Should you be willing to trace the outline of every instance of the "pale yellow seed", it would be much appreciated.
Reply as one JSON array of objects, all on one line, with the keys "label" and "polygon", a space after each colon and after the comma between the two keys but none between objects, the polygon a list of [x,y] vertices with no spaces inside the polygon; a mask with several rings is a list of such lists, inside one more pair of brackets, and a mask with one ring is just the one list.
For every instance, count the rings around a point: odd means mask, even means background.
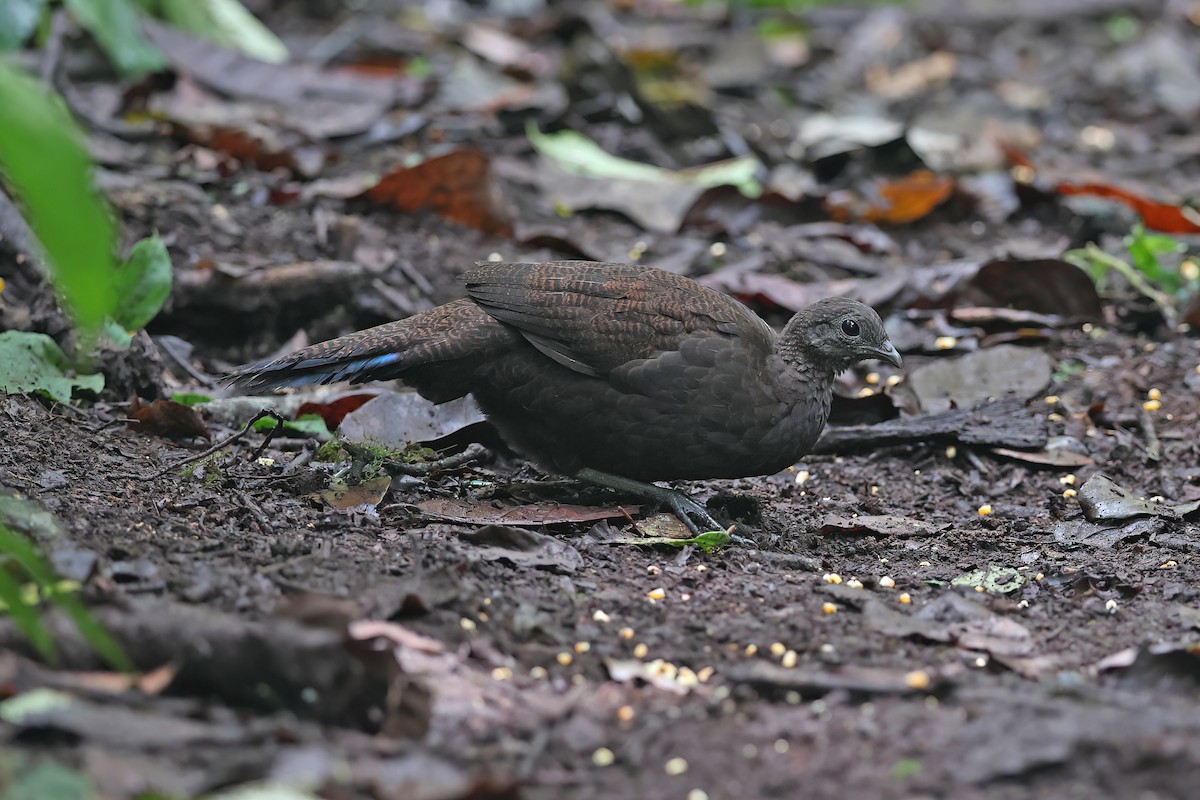
[{"label": "pale yellow seed", "polygon": [[592,758],[594,765],[601,767],[606,767],[612,765],[615,760],[615,755],[609,748],[601,747],[594,751]]},{"label": "pale yellow seed", "polygon": [[876,385],[880,383],[881,379],[880,373],[875,372],[871,372],[866,375],[864,379],[867,384],[872,385]]},{"label": "pale yellow seed", "polygon": [[952,459],[956,458],[957,454],[957,449],[955,445],[951,445],[946,447],[945,451],[945,455],[947,459]]},{"label": "pale yellow seed", "polygon": [[1056,413],[1052,413],[1047,415],[1047,420],[1053,422],[1061,422],[1065,421],[1065,417],[1060,414]]},{"label": "pale yellow seed", "polygon": [[688,768],[688,762],[683,757],[677,757],[668,760],[664,766],[666,774],[673,776],[681,775],[687,772]]},{"label": "pale yellow seed", "polygon": [[1143,403],[1143,408],[1149,412],[1154,412],[1160,410],[1161,406],[1161,402],[1156,399],[1152,399]]},{"label": "pale yellow seed", "polygon": [[797,665],[798,659],[798,655],[796,651],[792,650],[787,650],[784,654],[781,660],[781,666],[788,669],[792,669]]},{"label": "pale yellow seed", "polygon": [[703,789],[696,788],[689,791],[686,800],[709,800],[709,795]]},{"label": "pale yellow seed", "polygon": [[1039,572],[1035,575],[1035,580],[1038,581],[1042,581],[1045,577],[1043,573]]},{"label": "pale yellow seed", "polygon": [[895,583],[894,579],[888,576],[884,576],[879,579],[879,586],[886,588],[894,588],[896,584]]},{"label": "pale yellow seed", "polygon": [[752,657],[756,655],[758,651],[758,648],[756,644],[748,644],[744,650],[744,654],[748,657]]},{"label": "pale yellow seed", "polygon": [[826,573],[823,577],[824,582],[831,584],[838,584],[842,583],[842,579],[840,575],[836,573]]},{"label": "pale yellow seed", "polygon": [[885,382],[888,387],[894,387],[901,383],[903,379],[901,375],[890,375]]},{"label": "pale yellow seed", "polygon": [[975,591],[979,593],[982,593],[986,591],[985,587],[981,585],[978,585],[974,587]]},{"label": "pale yellow seed", "polygon": [[564,651],[559,653],[556,657],[557,662],[563,667],[569,666],[573,661],[573,654]]},{"label": "pale yellow seed", "polygon": [[864,584],[856,578],[852,578],[846,582],[846,587],[853,589],[860,589],[864,588]]},{"label": "pale yellow seed", "polygon": [[774,642],[769,646],[769,651],[772,657],[779,658],[786,652],[787,648],[782,642]]},{"label": "pale yellow seed", "polygon": [[692,598],[690,593],[684,593],[680,595],[680,600],[684,602],[689,602]]},{"label": "pale yellow seed", "polygon": [[630,722],[635,718],[636,712],[633,706],[629,705],[625,705],[618,708],[616,714],[617,719],[622,722]]},{"label": "pale yellow seed", "polygon": [[1174,568],[1178,566],[1177,562],[1172,559],[1163,563],[1159,568],[1162,569],[1170,569]]},{"label": "pale yellow seed", "polygon": [[647,567],[647,573],[652,576],[656,576],[661,574],[661,567],[657,565],[651,565]]},{"label": "pale yellow seed", "polygon": [[460,619],[460,626],[462,630],[470,632],[477,630],[477,623],[473,620],[465,617]]},{"label": "pale yellow seed", "polygon": [[935,341],[935,348],[941,350],[947,350],[954,349],[957,345],[957,341],[956,337],[950,336],[939,336]]},{"label": "pale yellow seed", "polygon": [[878,495],[879,491],[879,486],[875,485],[870,485],[870,495]]},{"label": "pale yellow seed", "polygon": [[633,638],[635,634],[634,630],[630,627],[624,627],[619,630],[618,634],[621,639],[629,640]]},{"label": "pale yellow seed", "polygon": [[485,612],[480,611],[477,615],[479,622],[487,622],[491,617]]},{"label": "pale yellow seed", "polygon": [[711,666],[702,667],[696,674],[698,679],[701,683],[707,683],[715,673],[715,668]]},{"label": "pale yellow seed", "polygon": [[581,654],[588,652],[591,648],[591,644],[585,641],[581,641],[574,644],[574,649],[576,653]]},{"label": "pale yellow seed", "polygon": [[1063,497],[1069,499],[1074,497],[1078,494],[1077,490],[1071,488],[1067,488],[1062,494]]},{"label": "pale yellow seed", "polygon": [[809,470],[801,470],[796,473],[795,483],[798,485],[803,485],[809,480],[811,476]]},{"label": "pale yellow seed", "polygon": [[719,258],[725,255],[727,251],[727,247],[725,243],[721,242],[715,242],[710,245],[710,252],[713,257]]},{"label": "pale yellow seed", "polygon": [[860,398],[866,398],[874,396],[875,390],[870,387],[862,387],[858,392],[857,396]]},{"label": "pale yellow seed", "polygon": [[916,670],[908,672],[905,676],[905,682],[908,687],[915,690],[924,690],[930,687],[931,681],[929,674],[923,670]]},{"label": "pale yellow seed", "polygon": [[497,667],[492,669],[491,676],[495,681],[504,681],[512,679],[513,673],[509,667]]},{"label": "pale yellow seed", "polygon": [[543,666],[535,666],[530,669],[529,673],[530,677],[536,680],[541,680],[548,677],[548,672]]},{"label": "pale yellow seed", "polygon": [[910,604],[912,601],[911,595],[906,592],[899,595],[898,599],[900,603],[905,604]]},{"label": "pale yellow seed", "polygon": [[1054,405],[1059,404],[1060,400],[1059,396],[1055,395],[1051,395],[1044,398],[1044,402],[1049,405]]},{"label": "pale yellow seed", "polygon": [[1179,271],[1180,275],[1187,281],[1195,281],[1200,280],[1200,263],[1194,260],[1189,259],[1180,264]]},{"label": "pale yellow seed", "polygon": [[1147,398],[1150,400],[1161,400],[1162,395],[1161,391],[1157,388],[1150,388],[1147,393]]},{"label": "pale yellow seed", "polygon": [[775,740],[773,747],[777,754],[784,754],[788,752],[790,745],[786,739],[781,739]]},{"label": "pale yellow seed", "polygon": [[610,618],[608,614],[602,610],[597,610],[592,614],[592,619],[597,622],[606,623],[610,621]]},{"label": "pale yellow seed", "polygon": [[828,615],[836,613],[838,610],[838,606],[831,602],[825,602],[822,607],[823,613]]},{"label": "pale yellow seed", "polygon": [[1073,486],[1077,482],[1077,478],[1075,474],[1071,473],[1060,477],[1059,481],[1061,485]]},{"label": "pale yellow seed", "polygon": [[990,504],[986,504],[979,507],[978,512],[979,516],[987,516],[993,514],[993,508]]},{"label": "pale yellow seed", "polygon": [[664,588],[659,587],[651,590],[647,594],[648,597],[653,600],[664,600],[666,595]]},{"label": "pale yellow seed", "polygon": [[648,646],[644,643],[639,643],[634,647],[633,654],[635,658],[642,659],[648,654]]}]

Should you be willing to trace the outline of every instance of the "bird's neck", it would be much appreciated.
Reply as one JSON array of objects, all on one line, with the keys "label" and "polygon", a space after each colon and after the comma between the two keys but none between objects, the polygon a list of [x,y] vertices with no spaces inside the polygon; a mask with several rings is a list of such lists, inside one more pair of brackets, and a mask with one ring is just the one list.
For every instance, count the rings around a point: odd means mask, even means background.
[{"label": "bird's neck", "polygon": [[836,377],[836,372],[815,352],[805,333],[806,322],[800,314],[796,314],[785,326],[775,342],[776,352],[798,377],[816,390],[831,389]]}]

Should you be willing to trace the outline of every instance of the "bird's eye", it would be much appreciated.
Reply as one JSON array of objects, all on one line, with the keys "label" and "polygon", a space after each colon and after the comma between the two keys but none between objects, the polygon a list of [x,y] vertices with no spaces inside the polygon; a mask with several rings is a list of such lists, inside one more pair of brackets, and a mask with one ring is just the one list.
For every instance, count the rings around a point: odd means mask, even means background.
[{"label": "bird's eye", "polygon": [[860,336],[860,328],[857,322],[852,319],[844,319],[841,324],[841,329],[846,336],[855,337]]}]

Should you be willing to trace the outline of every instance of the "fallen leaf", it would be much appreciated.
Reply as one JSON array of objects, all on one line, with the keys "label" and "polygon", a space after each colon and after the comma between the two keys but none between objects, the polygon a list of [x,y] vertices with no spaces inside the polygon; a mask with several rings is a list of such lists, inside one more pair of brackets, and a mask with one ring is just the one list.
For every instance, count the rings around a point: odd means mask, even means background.
[{"label": "fallen leaf", "polygon": [[732,539],[726,531],[707,531],[693,537],[683,538],[677,538],[665,536],[621,537],[604,540],[608,544],[622,544],[626,545],[682,547],[688,545],[694,545],[706,552],[711,552],[728,544]]},{"label": "fallen leaf", "polygon": [[1096,473],[1079,488],[1078,500],[1086,518],[1092,522],[1096,522],[1128,519],[1133,517],[1150,515],[1174,518],[1179,515],[1168,506],[1158,503],[1152,503],[1139,496],[1133,491],[1117,484],[1101,473]]},{"label": "fallen leaf", "polygon": [[195,437],[211,438],[209,431],[194,408],[172,400],[159,399],[147,404],[143,403],[139,397],[135,396],[130,401],[128,414],[130,421],[126,424],[130,429],[143,433],[174,439],[181,439]]},{"label": "fallen leaf", "polygon": [[1146,227],[1160,232],[1172,234],[1200,234],[1200,209],[1184,205],[1173,205],[1157,201],[1123,188],[1111,184],[1094,182],[1076,183],[1063,182],[1055,187],[1057,192],[1064,195],[1085,195],[1112,199],[1127,205],[1138,213]]},{"label": "fallen leaf", "polygon": [[421,513],[430,517],[457,522],[482,525],[521,526],[538,526],[554,524],[586,522],[616,518],[624,519],[627,511],[632,516],[640,511],[640,505],[624,506],[620,509],[550,503],[541,503],[513,506],[495,505],[452,498],[438,498],[420,502],[415,506]]},{"label": "fallen leaf", "polygon": [[1050,383],[1053,371],[1053,361],[1044,351],[1012,345],[1000,345],[952,359],[943,359],[926,364],[911,371],[903,388],[917,400],[916,405],[924,411],[942,411],[953,407],[968,408],[986,399],[1011,394],[1026,399],[1040,395]]},{"label": "fallen leaf", "polygon": [[339,489],[331,489],[320,492],[317,496],[331,508],[343,511],[354,509],[372,509],[384,499],[391,485],[392,480],[391,476],[384,474],[356,486]]},{"label": "fallen leaf", "polygon": [[485,525],[474,531],[460,533],[460,540],[475,546],[469,553],[475,558],[486,561],[503,561],[521,567],[546,569],[563,574],[576,572],[584,566],[583,558],[574,547],[548,535],[503,525]]},{"label": "fallen leaf", "polygon": [[946,523],[930,523],[919,520],[887,515],[846,517],[830,514],[823,519],[819,532],[823,534],[858,534],[865,533],[880,536],[903,538],[934,535],[951,526]]},{"label": "fallen leaf", "polygon": [[343,438],[354,443],[365,443],[400,452],[414,443],[433,442],[484,420],[483,414],[471,396],[436,405],[412,391],[406,392],[387,392],[374,397],[360,407],[346,414],[340,423],[340,432]]},{"label": "fallen leaf", "polygon": [[825,209],[835,221],[844,222],[852,220],[888,224],[907,224],[922,219],[950,197],[955,187],[955,181],[953,177],[937,175],[927,170],[917,170],[899,179],[883,182],[875,187],[871,197],[865,197],[855,192],[843,191],[832,192],[825,199]]},{"label": "fallen leaf", "polygon": [[430,211],[448,219],[495,235],[510,236],[512,231],[511,222],[501,206],[493,185],[489,158],[474,148],[463,148],[440,156],[428,159],[413,167],[400,167],[384,176],[363,194],[376,203],[391,205],[404,212]]},{"label": "fallen leaf", "polygon": [[299,417],[310,415],[320,416],[329,431],[337,429],[347,415],[378,396],[376,392],[355,392],[350,394],[343,394],[324,402],[304,402],[297,410],[294,416]]}]

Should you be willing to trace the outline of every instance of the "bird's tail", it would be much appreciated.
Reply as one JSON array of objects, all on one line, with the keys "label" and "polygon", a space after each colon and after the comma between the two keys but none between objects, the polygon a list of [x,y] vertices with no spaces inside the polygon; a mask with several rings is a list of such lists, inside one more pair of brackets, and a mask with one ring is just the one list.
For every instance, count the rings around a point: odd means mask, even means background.
[{"label": "bird's tail", "polygon": [[429,399],[440,402],[462,396],[469,392],[471,373],[482,363],[511,346],[520,337],[514,330],[492,318],[471,300],[465,298],[404,319],[310,346],[273,360],[245,365],[226,377],[225,383],[239,392],[252,393],[277,388],[340,382],[360,383],[373,380],[402,379]]}]

